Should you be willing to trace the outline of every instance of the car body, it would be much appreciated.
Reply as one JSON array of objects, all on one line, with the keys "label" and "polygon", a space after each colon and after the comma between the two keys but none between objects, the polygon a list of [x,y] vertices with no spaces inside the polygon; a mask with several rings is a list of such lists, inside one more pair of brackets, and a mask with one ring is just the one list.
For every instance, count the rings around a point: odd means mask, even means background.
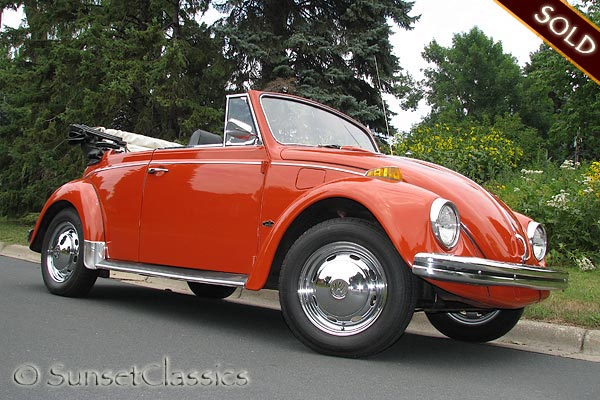
[{"label": "car body", "polygon": [[315,102],[285,94],[254,91],[227,97],[224,137],[198,131],[188,146],[175,145],[135,152],[127,151],[127,142],[89,129],[77,138],[91,160],[82,177],[62,186],[48,199],[30,236],[30,249],[42,253],[42,271],[48,290],[59,295],[80,296],[88,292],[98,275],[105,276],[108,270],[185,280],[198,296],[225,297],[238,286],[248,290],[278,289],[284,318],[296,336],[313,349],[328,354],[355,357],[378,353],[396,341],[402,334],[415,311],[424,311],[442,333],[459,340],[488,341],[503,335],[516,324],[525,306],[546,299],[550,291],[566,288],[567,274],[545,268],[546,236],[541,224],[510,210],[504,203],[466,177],[437,165],[413,159],[381,154],[369,129],[340,112]]}]

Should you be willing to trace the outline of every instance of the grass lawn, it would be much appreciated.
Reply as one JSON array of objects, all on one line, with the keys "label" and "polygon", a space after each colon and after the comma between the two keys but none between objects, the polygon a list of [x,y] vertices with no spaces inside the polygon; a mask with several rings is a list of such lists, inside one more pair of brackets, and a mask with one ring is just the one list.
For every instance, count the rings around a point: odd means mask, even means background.
[{"label": "grass lawn", "polygon": [[[569,287],[565,290],[552,292],[549,298],[538,304],[527,307],[525,311],[525,317],[530,319],[595,329],[600,329],[600,268],[592,271],[583,272],[573,267],[568,268],[554,265],[549,266],[554,269],[561,269],[569,272]],[[33,224],[14,220],[0,219],[0,242],[15,244],[27,245],[26,238],[28,230],[33,227]]]},{"label": "grass lawn", "polygon": [[550,267],[556,269],[561,269],[569,273],[569,287],[563,291],[556,291],[552,292],[549,298],[540,303],[527,307],[524,314],[526,318],[548,322],[554,322],[562,324],[574,325],[589,328],[600,329],[600,269],[582,272],[573,267],[567,268],[551,265]]},{"label": "grass lawn", "polygon": [[8,244],[14,244],[27,245],[27,236],[29,229],[33,228],[34,224],[24,222],[18,220],[0,219],[0,242],[4,242]]}]

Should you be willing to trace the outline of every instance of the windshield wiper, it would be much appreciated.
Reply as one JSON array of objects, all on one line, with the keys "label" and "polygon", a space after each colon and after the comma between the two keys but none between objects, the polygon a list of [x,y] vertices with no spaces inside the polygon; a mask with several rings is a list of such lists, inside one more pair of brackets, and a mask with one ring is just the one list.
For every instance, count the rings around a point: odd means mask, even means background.
[{"label": "windshield wiper", "polygon": [[318,147],[323,148],[328,148],[345,150],[352,151],[363,152],[372,153],[372,151],[356,146],[343,145],[331,144],[319,144]]}]

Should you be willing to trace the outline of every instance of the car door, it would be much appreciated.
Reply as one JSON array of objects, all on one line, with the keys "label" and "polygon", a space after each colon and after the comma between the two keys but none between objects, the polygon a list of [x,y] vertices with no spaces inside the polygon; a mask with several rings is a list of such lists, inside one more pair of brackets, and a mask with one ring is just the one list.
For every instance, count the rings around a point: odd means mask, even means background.
[{"label": "car door", "polygon": [[[248,274],[252,268],[258,245],[258,230],[267,157],[266,151],[258,136],[250,109],[246,102],[246,115],[234,119],[241,125],[252,130],[243,137],[239,134],[227,140],[227,144],[220,146],[202,146],[156,150],[148,167],[143,196],[141,213],[139,258],[142,263],[165,265],[226,272]],[[226,114],[230,120],[235,113],[230,103]],[[243,123],[241,118],[246,118],[251,124]]]}]

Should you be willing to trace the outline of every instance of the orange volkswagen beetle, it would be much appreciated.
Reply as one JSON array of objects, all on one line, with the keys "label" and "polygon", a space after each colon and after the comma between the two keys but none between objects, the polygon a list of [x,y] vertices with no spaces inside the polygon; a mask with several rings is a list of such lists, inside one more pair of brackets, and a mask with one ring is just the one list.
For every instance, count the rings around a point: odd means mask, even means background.
[{"label": "orange volkswagen beetle", "polygon": [[441,333],[461,341],[489,341],[504,335],[517,323],[525,306],[545,299],[551,291],[567,287],[567,274],[545,268],[546,234],[541,224],[513,211],[479,185],[453,171],[423,161],[381,154],[369,130],[342,113],[321,104],[289,95],[253,91],[227,97],[224,136],[202,131],[195,131],[187,147],[138,135],[77,125],[72,127],[71,140],[81,145],[90,160],[82,178],[63,185],[49,198],[30,237],[30,249],[41,253],[42,277],[49,291],[62,296],[85,296],[99,276],[108,276],[108,271],[121,271],[184,280],[198,297],[226,298],[239,286],[247,290],[278,289],[282,312],[291,331],[310,348],[331,355],[358,357],[381,352],[399,339],[416,311],[423,311]]}]

